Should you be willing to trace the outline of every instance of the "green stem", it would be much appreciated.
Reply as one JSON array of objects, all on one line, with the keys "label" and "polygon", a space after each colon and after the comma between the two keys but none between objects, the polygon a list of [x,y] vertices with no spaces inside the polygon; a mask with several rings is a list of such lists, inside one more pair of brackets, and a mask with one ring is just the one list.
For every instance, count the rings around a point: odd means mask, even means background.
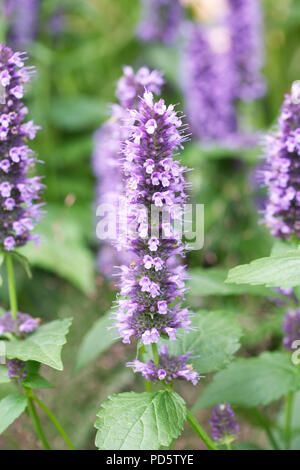
[{"label": "green stem", "polygon": [[280,448],[272,432],[270,427],[266,425],[265,424],[264,428],[269,439],[270,443],[271,443],[274,450],[280,450]]},{"label": "green stem", "polygon": [[51,450],[51,448],[46,438],[43,430],[38,416],[31,396],[29,391],[27,389],[26,391],[27,401],[27,405],[29,413],[30,416],[32,420],[36,430],[36,432],[46,450]]},{"label": "green stem", "polygon": [[290,450],[291,441],[291,437],[292,433],[291,432],[292,412],[294,393],[292,392],[286,396],[285,401],[285,438],[286,450]]},{"label": "green stem", "polygon": [[231,446],[232,445],[228,442],[225,443],[227,450],[232,450]]},{"label": "green stem", "polygon": [[18,314],[18,307],[17,300],[15,283],[13,265],[12,257],[10,253],[6,253],[7,276],[8,276],[8,287],[9,291],[10,307],[13,320],[14,319],[16,319]]},{"label": "green stem", "polygon": [[66,433],[58,420],[55,416],[39,398],[32,393],[32,397],[33,399],[43,410],[55,426],[62,437],[69,448],[71,450],[75,450],[75,449]]},{"label": "green stem", "polygon": [[200,438],[209,450],[218,450],[218,449],[212,440],[201,426],[197,420],[188,409],[187,412],[187,420],[191,427],[194,431]]},{"label": "green stem", "polygon": [[152,348],[153,360],[156,366],[158,366],[159,362],[159,357],[157,345],[156,343],[152,343]]}]

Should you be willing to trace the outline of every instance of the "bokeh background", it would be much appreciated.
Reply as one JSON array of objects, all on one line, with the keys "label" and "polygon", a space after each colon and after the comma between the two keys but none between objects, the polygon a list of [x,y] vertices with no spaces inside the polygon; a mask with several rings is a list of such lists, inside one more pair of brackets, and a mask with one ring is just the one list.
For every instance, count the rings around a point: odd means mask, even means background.
[{"label": "bokeh background", "polygon": [[[45,321],[72,316],[74,321],[63,355],[65,370],[61,374],[44,368],[44,375],[55,385],[56,390],[40,393],[65,426],[77,448],[94,449],[94,433],[93,424],[96,412],[109,393],[134,389],[142,391],[142,383],[123,364],[134,356],[134,348],[117,343],[80,372],[75,370],[76,357],[84,335],[98,319],[110,309],[115,293],[113,282],[105,279],[96,269],[96,256],[99,245],[95,235],[95,212],[94,207],[95,181],[91,167],[94,131],[109,117],[109,103],[115,102],[116,81],[122,75],[122,65],[129,64],[136,69],[143,65],[162,70],[167,81],[163,94],[167,102],[184,103],[178,75],[180,46],[143,43],[136,38],[136,28],[140,15],[140,0],[41,0],[36,38],[28,47],[30,63],[36,65],[37,73],[26,97],[31,119],[43,127],[34,143],[34,149],[44,163],[39,166],[39,172],[44,175],[46,213],[38,228],[44,240],[40,248],[28,247],[26,253],[33,264],[33,279],[29,280],[20,266],[17,272],[17,284],[20,309]],[[191,268],[224,269],[269,254],[272,243],[267,230],[258,223],[259,218],[257,206],[261,194],[253,182],[252,174],[262,152],[258,139],[256,148],[237,150],[214,147],[208,150],[193,140],[186,145],[182,157],[185,164],[195,169],[190,175],[194,200],[205,205],[205,245],[202,251],[190,253],[188,260]],[[242,106],[241,112],[251,127],[264,132],[276,122],[284,94],[300,76],[300,0],[264,0],[266,62],[263,70],[268,86],[267,95],[257,102]],[[282,313],[272,300],[254,296],[214,295],[202,296],[206,290],[205,277],[199,276],[193,284],[188,300],[193,308],[225,308],[235,312],[245,329],[240,355],[251,356],[267,349],[275,349],[280,345]],[[28,420],[23,416],[0,437],[0,449],[39,448]],[[254,425],[241,421],[242,439],[263,446],[265,438]],[[176,446],[180,448],[200,449],[200,442],[186,430]],[[196,391],[190,386],[181,386],[181,391],[189,403],[193,403],[203,386],[202,382]],[[46,431],[56,448],[64,447],[49,423],[45,420]],[[0,302],[3,309],[8,304],[5,281],[0,294]],[[208,419],[208,412],[202,412],[199,416],[204,425]],[[0,394],[6,392],[2,385]]]}]

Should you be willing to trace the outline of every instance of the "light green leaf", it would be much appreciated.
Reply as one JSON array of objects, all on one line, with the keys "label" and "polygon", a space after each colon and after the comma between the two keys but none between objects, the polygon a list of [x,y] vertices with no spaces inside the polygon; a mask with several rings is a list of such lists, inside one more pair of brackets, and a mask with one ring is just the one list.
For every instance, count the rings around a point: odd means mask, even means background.
[{"label": "light green leaf", "polygon": [[18,393],[12,394],[7,396],[0,401],[0,434],[4,432],[24,411],[26,407],[27,401],[24,395]]},{"label": "light green leaf", "polygon": [[196,268],[189,271],[189,280],[186,286],[190,289],[187,295],[191,297],[200,296],[221,295],[219,296],[236,295],[249,294],[261,296],[278,296],[278,294],[266,288],[246,285],[241,286],[226,284],[227,271],[213,268],[206,269],[200,268]]},{"label": "light green leaf", "polygon": [[1,366],[0,369],[0,384],[7,383],[11,382],[8,376],[8,371],[7,367],[3,366]]},{"label": "light green leaf", "polygon": [[53,206],[49,206],[47,216],[38,225],[37,232],[41,234],[41,244],[37,247],[33,244],[27,244],[20,252],[29,259],[32,265],[51,271],[72,283],[79,289],[85,293],[90,293],[94,288],[94,260],[92,254],[85,245],[83,237],[83,229],[75,211],[64,209],[60,209]]},{"label": "light green leaf", "polygon": [[8,359],[17,358],[24,361],[32,360],[40,362],[58,370],[63,370],[63,365],[61,359],[61,353],[62,347],[66,342],[66,337],[73,319],[57,320],[41,326],[31,335],[22,341],[16,340],[7,342],[6,351],[6,355]]},{"label": "light green leaf", "polygon": [[230,270],[226,282],[229,283],[241,284],[262,285],[270,287],[275,287],[286,288],[300,285],[300,251],[294,250],[281,255],[272,256],[258,259],[248,264],[238,266]]},{"label": "light green leaf", "polygon": [[46,379],[40,375],[38,374],[28,374],[25,381],[24,380],[22,384],[28,388],[37,389],[54,388],[54,386]]},{"label": "light green leaf", "polygon": [[155,450],[164,446],[168,446],[181,434],[186,416],[186,406],[184,401],[176,392],[162,391],[154,393],[136,393],[132,392],[113,395],[105,402],[97,415],[98,417],[94,425],[98,429],[96,437],[96,446],[102,450]]},{"label": "light green leaf", "polygon": [[114,324],[111,314],[111,312],[108,312],[96,322],[84,337],[79,349],[78,355],[76,360],[75,371],[79,372],[117,341],[118,341],[118,334],[115,328],[111,328]]},{"label": "light green leaf", "polygon": [[192,352],[190,360],[196,370],[201,374],[217,370],[230,362],[234,353],[239,349],[240,345],[239,340],[242,335],[242,331],[238,324],[235,316],[227,312],[212,312],[200,311],[195,317],[193,324],[195,331],[191,331],[188,335],[184,332],[182,336],[178,336],[177,341],[167,343],[170,352],[176,355],[180,355],[188,352]]},{"label": "light green leaf", "polygon": [[266,405],[271,402],[276,400],[290,392],[300,389],[300,370],[293,365],[289,356],[279,352],[266,352],[257,357],[249,359],[240,359],[230,364],[228,368],[215,374],[213,380],[205,389],[201,395],[194,408],[196,410],[215,405],[221,402],[229,402],[233,405],[237,405],[249,407],[254,407],[260,405]]}]

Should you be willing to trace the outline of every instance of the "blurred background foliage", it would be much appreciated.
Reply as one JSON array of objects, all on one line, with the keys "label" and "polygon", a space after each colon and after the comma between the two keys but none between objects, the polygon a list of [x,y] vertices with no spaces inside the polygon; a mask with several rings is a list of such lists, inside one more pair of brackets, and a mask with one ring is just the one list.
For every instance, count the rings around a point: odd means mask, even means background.
[{"label": "blurred background foliage", "polygon": [[[44,129],[39,133],[33,147],[44,164],[39,165],[39,172],[44,175],[46,212],[38,228],[44,240],[40,248],[30,247],[23,250],[33,264],[33,280],[28,280],[22,268],[18,267],[17,275],[20,309],[44,320],[74,316],[74,322],[64,354],[65,372],[61,374],[44,371],[57,390],[46,395],[49,404],[64,423],[78,448],[93,448],[93,421],[96,410],[109,393],[129,389],[142,384],[124,366],[125,359],[133,355],[134,348],[117,344],[78,375],[74,373],[75,358],[84,334],[110,307],[115,294],[113,287],[96,272],[95,260],[98,244],[95,236],[94,179],[91,168],[91,155],[93,147],[93,133],[109,116],[109,103],[114,102],[115,85],[126,63],[136,68],[143,64],[163,70],[167,83],[163,91],[167,102],[183,102],[178,80],[179,66],[179,48],[139,43],[135,34],[140,8],[139,0],[42,0],[39,34],[29,49],[30,62],[36,66],[37,75],[27,95],[30,117]],[[202,268],[222,268],[225,272],[229,267],[269,254],[273,243],[266,229],[260,225],[257,204],[260,196],[253,184],[252,173],[262,150],[259,137],[257,148],[249,150],[205,149],[193,140],[186,145],[182,157],[185,164],[195,169],[190,173],[194,200],[205,205],[205,245],[202,251],[191,253],[188,258],[189,266],[202,270],[194,282],[189,301],[194,307],[227,309],[236,313],[246,330],[241,353],[245,355],[258,354],[261,350],[278,348],[281,341],[282,308],[273,313],[275,304],[271,297],[229,291],[217,296],[213,289],[206,298],[201,295],[207,288]],[[266,57],[265,72],[268,84],[268,93],[261,101],[241,107],[241,116],[253,127],[263,132],[275,123],[284,95],[293,81],[300,78],[300,0],[264,0]],[[22,418],[0,438],[0,448],[34,448],[36,444],[26,419]],[[47,26],[47,20],[58,6],[62,14],[63,27],[60,33],[53,37]],[[198,448],[199,443],[185,433],[178,445],[187,448]],[[193,402],[198,392],[188,387],[187,401]],[[47,431],[57,449],[63,444],[55,441],[54,432],[49,425]],[[5,284],[1,290],[1,307],[7,305]],[[244,427],[244,440],[250,437],[252,431]],[[219,273],[215,279],[210,270],[211,282],[220,282]]]}]

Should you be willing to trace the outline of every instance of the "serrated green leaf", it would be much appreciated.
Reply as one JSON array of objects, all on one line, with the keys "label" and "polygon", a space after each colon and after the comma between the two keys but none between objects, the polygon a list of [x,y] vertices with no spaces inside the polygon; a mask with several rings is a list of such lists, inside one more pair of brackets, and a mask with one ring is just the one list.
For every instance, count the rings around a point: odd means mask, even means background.
[{"label": "serrated green leaf", "polygon": [[271,402],[292,391],[297,391],[300,387],[300,370],[293,365],[289,356],[279,352],[266,352],[258,357],[247,359],[240,359],[230,364],[228,368],[215,374],[213,380],[205,389],[201,395],[194,408],[196,410],[215,405],[221,402],[229,402],[233,405],[237,405],[249,407],[254,407],[260,405],[266,405]]},{"label": "serrated green leaf", "polygon": [[213,312],[200,311],[196,315],[192,326],[196,329],[188,334],[184,332],[175,342],[168,342],[169,351],[173,354],[180,355],[188,352],[192,353],[189,361],[200,374],[217,370],[230,362],[234,353],[239,349],[240,345],[239,340],[242,335],[242,330],[238,324],[235,316],[227,312]]},{"label": "serrated green leaf", "polygon": [[25,396],[18,393],[14,394],[10,394],[0,401],[0,434],[4,432],[24,411],[26,407],[27,401]]},{"label": "serrated green leaf", "polygon": [[61,359],[61,353],[62,347],[66,342],[66,336],[72,323],[72,319],[66,319],[62,320],[57,320],[40,327],[31,335],[22,341],[16,340],[7,342],[6,351],[6,355],[8,359],[17,358],[24,361],[32,360],[40,362],[58,370],[63,370],[63,365]]},{"label": "serrated green leaf", "polygon": [[186,415],[186,408],[184,400],[174,392],[164,391],[160,391],[155,393],[136,393],[132,392],[113,395],[103,404],[101,409],[97,415],[95,426],[97,428],[96,445],[100,450],[153,450],[170,445],[172,441],[178,437],[182,431]]},{"label": "serrated green leaf", "polygon": [[85,336],[80,346],[75,366],[75,371],[79,372],[106,350],[113,344],[118,341],[118,335],[115,328],[112,327],[114,323],[110,312],[108,312],[95,323]]},{"label": "serrated green leaf", "polygon": [[38,374],[28,374],[26,378],[21,384],[29,388],[36,389],[54,388],[54,386],[46,379],[40,375]]},{"label": "serrated green leaf", "polygon": [[7,383],[11,382],[8,376],[8,371],[7,367],[3,366],[0,366],[0,384]]},{"label": "serrated green leaf", "polygon": [[274,296],[278,294],[266,288],[246,285],[240,286],[232,284],[232,285],[225,283],[227,276],[227,271],[213,268],[206,269],[200,268],[196,268],[189,271],[189,279],[187,283],[189,290],[187,295],[190,297],[197,296],[201,296],[220,295],[220,296],[248,294],[262,296]]},{"label": "serrated green leaf", "polygon": [[240,284],[263,285],[269,287],[275,287],[286,288],[300,285],[300,253],[298,250],[294,250],[281,255],[272,256],[255,260],[249,264],[238,266],[230,270],[226,282],[229,283]]}]

